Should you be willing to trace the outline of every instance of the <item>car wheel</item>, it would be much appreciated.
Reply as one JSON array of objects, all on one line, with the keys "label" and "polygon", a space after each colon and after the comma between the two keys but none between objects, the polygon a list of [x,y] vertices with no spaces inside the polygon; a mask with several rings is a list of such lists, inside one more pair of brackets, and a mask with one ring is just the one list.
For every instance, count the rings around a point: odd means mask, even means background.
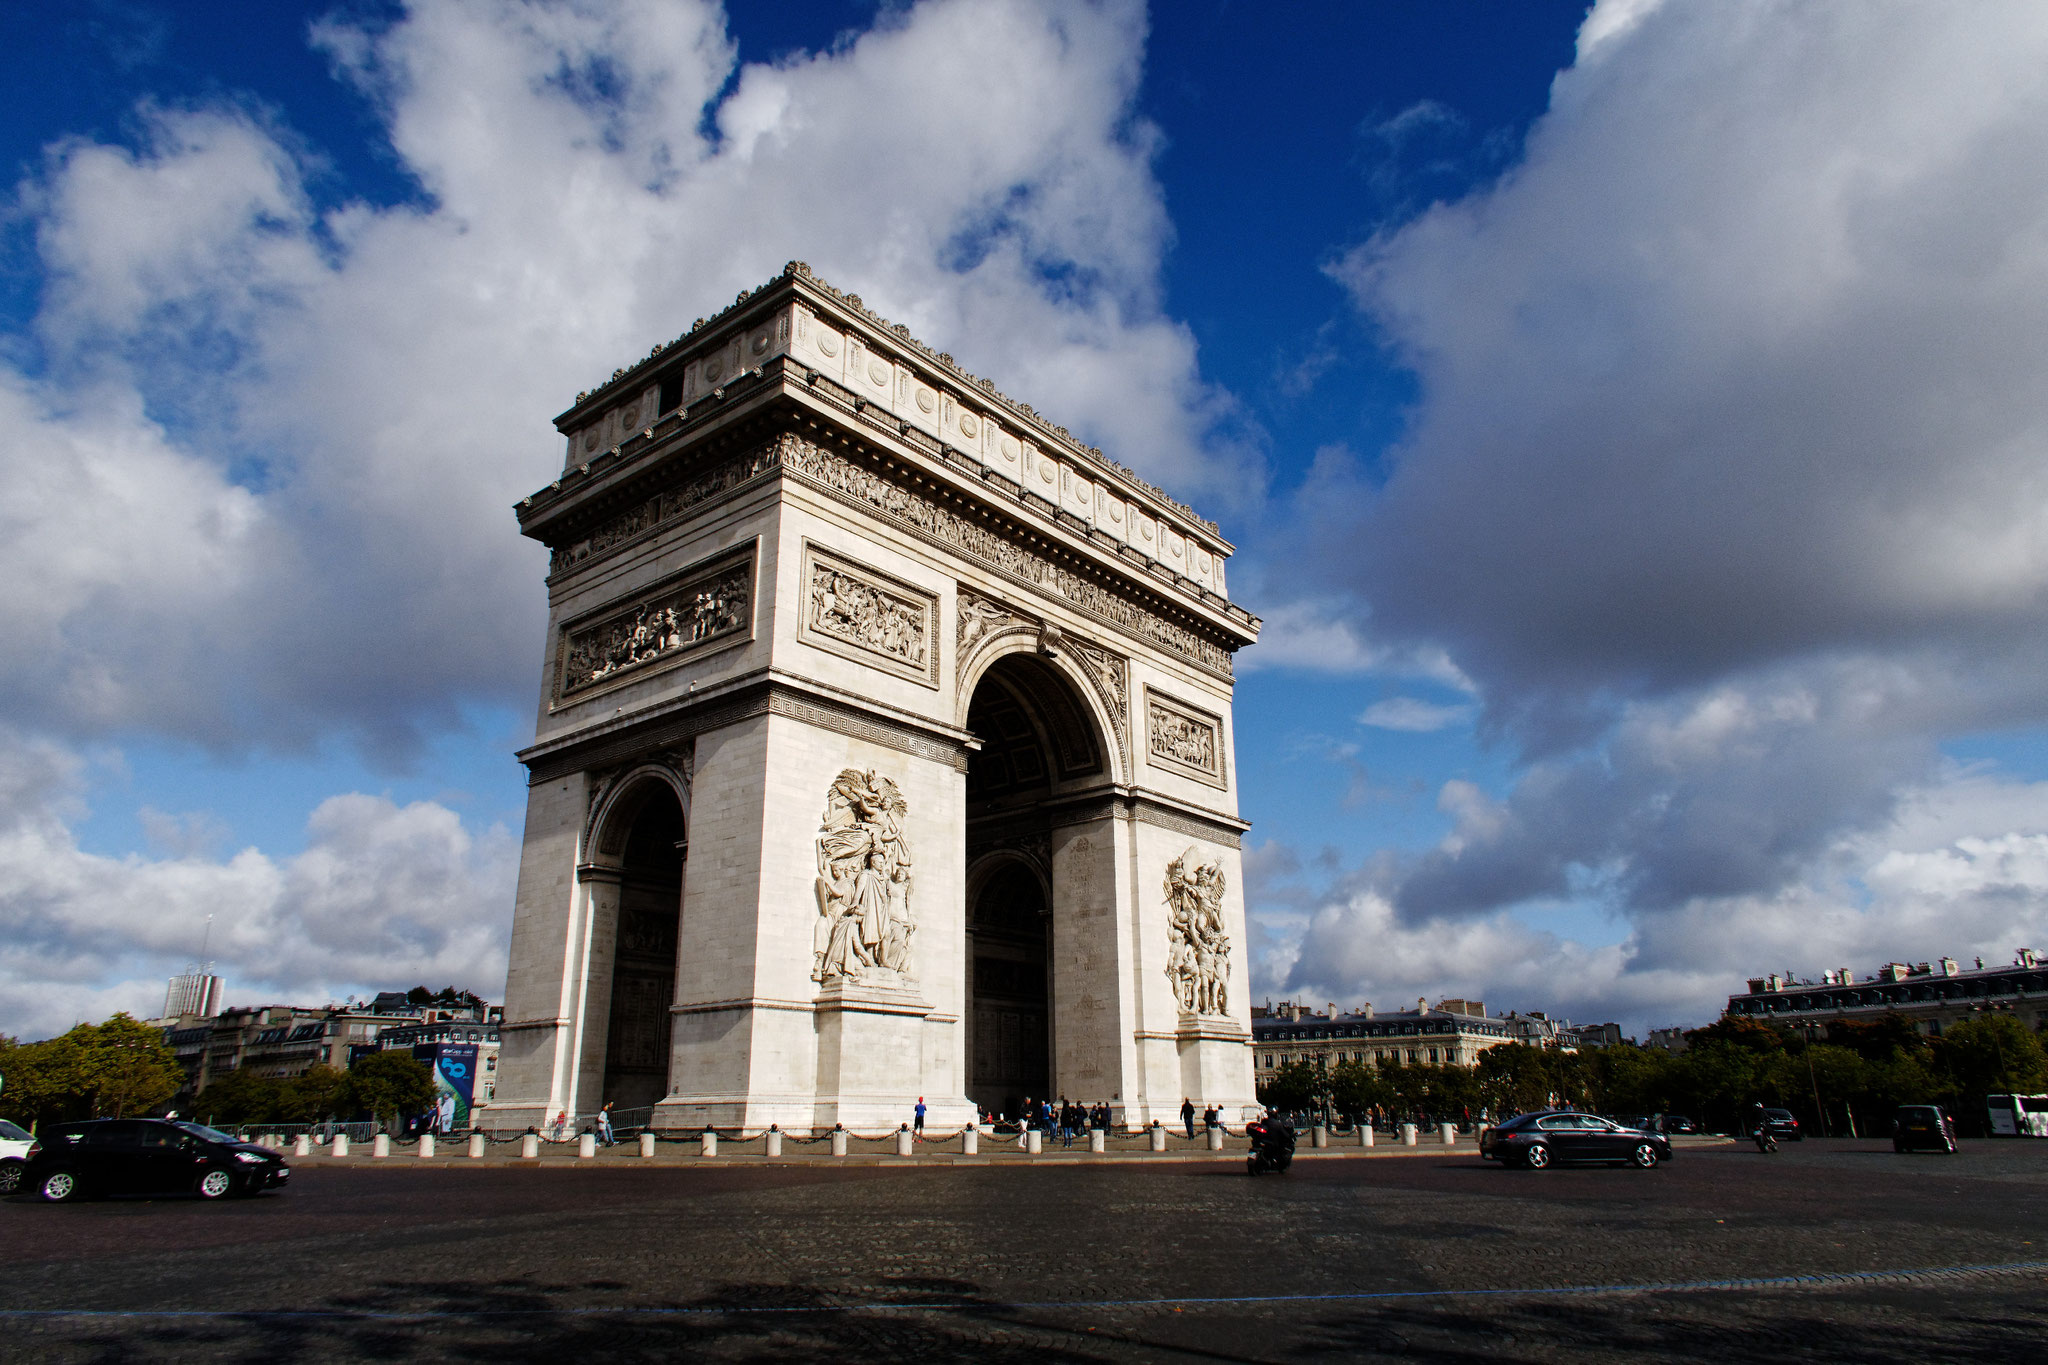
[{"label": "car wheel", "polygon": [[1658,1157],[1655,1147],[1649,1143],[1645,1142],[1636,1144],[1631,1153],[1631,1160],[1636,1167],[1643,1169],[1652,1169],[1657,1165]]},{"label": "car wheel", "polygon": [[207,1171],[199,1180],[197,1191],[201,1198],[208,1200],[220,1200],[234,1191],[234,1180],[229,1171],[216,1168]]},{"label": "car wheel", "polygon": [[59,1169],[50,1172],[43,1179],[39,1188],[40,1197],[48,1202],[67,1202],[79,1198],[83,1192],[82,1183],[74,1171],[67,1169]]},{"label": "car wheel", "polygon": [[0,1161],[0,1197],[11,1196],[19,1190],[23,1173],[23,1162],[13,1159]]},{"label": "car wheel", "polygon": [[1552,1157],[1546,1144],[1538,1143],[1530,1146],[1522,1158],[1526,1167],[1532,1170],[1543,1170],[1551,1165]]}]

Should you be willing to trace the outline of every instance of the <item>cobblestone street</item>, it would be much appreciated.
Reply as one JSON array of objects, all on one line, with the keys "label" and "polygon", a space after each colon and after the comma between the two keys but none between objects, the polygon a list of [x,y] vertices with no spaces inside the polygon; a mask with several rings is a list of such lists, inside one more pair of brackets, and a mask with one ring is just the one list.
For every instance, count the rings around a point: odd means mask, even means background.
[{"label": "cobblestone street", "polygon": [[741,1162],[717,1165],[300,1162],[289,1194],[214,1207],[186,1201],[0,1205],[0,1357],[8,1360],[661,1358],[1306,1360],[2009,1360],[2030,1355],[2048,1324],[2048,1143],[1969,1143],[1958,1157],[1894,1155],[1885,1143],[1804,1142],[1767,1158],[1740,1147],[1690,1148],[1665,1168],[1503,1172],[1466,1151],[1302,1160],[1287,1177],[1246,1179],[1240,1160],[957,1167]]}]

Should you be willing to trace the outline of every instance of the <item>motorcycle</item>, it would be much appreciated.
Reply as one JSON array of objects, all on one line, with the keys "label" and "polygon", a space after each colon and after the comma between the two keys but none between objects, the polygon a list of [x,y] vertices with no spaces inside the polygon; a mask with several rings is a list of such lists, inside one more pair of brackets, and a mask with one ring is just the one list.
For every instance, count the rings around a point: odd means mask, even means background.
[{"label": "motorcycle", "polygon": [[1249,1124],[1246,1131],[1252,1145],[1247,1158],[1247,1174],[1254,1177],[1264,1172],[1284,1173],[1292,1163],[1296,1139],[1292,1127],[1282,1122],[1275,1121]]},{"label": "motorcycle", "polygon": [[1778,1149],[1777,1141],[1767,1126],[1759,1126],[1752,1136],[1759,1152],[1763,1154],[1775,1153]]}]

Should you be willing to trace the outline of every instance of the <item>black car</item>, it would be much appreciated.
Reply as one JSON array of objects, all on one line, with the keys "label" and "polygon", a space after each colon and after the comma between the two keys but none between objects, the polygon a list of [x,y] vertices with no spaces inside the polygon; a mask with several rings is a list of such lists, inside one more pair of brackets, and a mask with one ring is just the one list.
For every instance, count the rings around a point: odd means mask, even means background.
[{"label": "black car", "polygon": [[53,1203],[100,1195],[193,1193],[208,1201],[284,1187],[291,1170],[279,1154],[197,1123],[151,1119],[118,1119],[52,1125],[45,1129],[29,1155],[20,1188]]},{"label": "black car", "polygon": [[1695,1121],[1685,1116],[1667,1114],[1660,1116],[1659,1126],[1661,1131],[1667,1134],[1694,1134],[1699,1131]]},{"label": "black car", "polygon": [[1957,1149],[1955,1131],[1952,1121],[1938,1105],[1902,1105],[1897,1108],[1893,1121],[1893,1144],[1895,1151],[1933,1150],[1953,1154]]},{"label": "black car", "polygon": [[1574,1111],[1541,1111],[1521,1115],[1481,1131],[1480,1155],[1507,1165],[1541,1170],[1559,1163],[1621,1163],[1649,1169],[1673,1157],[1668,1139],[1660,1133],[1624,1126],[1608,1119]]},{"label": "black car", "polygon": [[[1788,1109],[1767,1107],[1762,1110],[1764,1126],[1774,1138],[1792,1141],[1803,1141],[1803,1135],[1799,1121]],[[1749,1118],[1745,1120],[1746,1132],[1741,1136],[1754,1136],[1755,1126],[1755,1111],[1751,1111]]]}]

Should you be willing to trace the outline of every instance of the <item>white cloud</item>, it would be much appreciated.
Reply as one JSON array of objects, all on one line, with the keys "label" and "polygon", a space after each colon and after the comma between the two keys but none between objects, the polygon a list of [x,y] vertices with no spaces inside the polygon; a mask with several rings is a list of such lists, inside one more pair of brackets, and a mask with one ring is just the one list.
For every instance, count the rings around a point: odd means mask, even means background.
[{"label": "white cloud", "polygon": [[472,833],[456,813],[429,801],[400,806],[383,797],[355,794],[330,797],[311,814],[305,851],[281,860],[248,848],[224,858],[192,853],[157,858],[100,856],[80,850],[65,818],[79,803],[82,766],[74,756],[43,742],[0,734],[0,1032],[39,1037],[119,1009],[147,1018],[161,1010],[166,979],[197,956],[207,915],[214,917],[208,954],[226,980],[230,1003],[319,1003],[379,988],[453,984],[492,994],[505,973],[505,926],[516,871],[517,843],[503,826]]},{"label": "white cloud", "polygon": [[1410,695],[1383,699],[1368,706],[1357,718],[1360,724],[1372,727],[1407,732],[1428,733],[1465,723],[1473,716],[1474,708],[1470,706],[1434,703]]}]

